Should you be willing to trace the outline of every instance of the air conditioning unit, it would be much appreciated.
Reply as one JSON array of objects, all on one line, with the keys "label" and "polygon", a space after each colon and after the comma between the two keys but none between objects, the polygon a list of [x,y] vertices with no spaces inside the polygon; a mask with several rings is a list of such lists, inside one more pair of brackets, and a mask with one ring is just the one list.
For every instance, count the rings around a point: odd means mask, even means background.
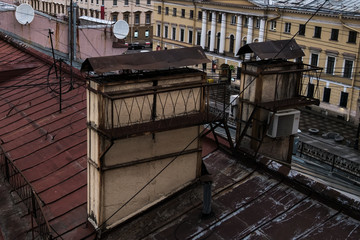
[{"label": "air conditioning unit", "polygon": [[297,133],[299,125],[300,115],[300,111],[293,109],[287,109],[289,110],[284,110],[276,112],[277,113],[270,112],[268,116],[268,120],[269,128],[268,127],[267,135],[272,138],[287,136]]}]

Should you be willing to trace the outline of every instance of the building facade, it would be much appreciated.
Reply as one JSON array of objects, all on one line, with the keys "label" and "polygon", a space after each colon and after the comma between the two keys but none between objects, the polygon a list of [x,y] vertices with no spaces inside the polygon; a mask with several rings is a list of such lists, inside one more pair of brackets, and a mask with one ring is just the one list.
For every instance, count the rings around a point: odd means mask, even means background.
[{"label": "building facade", "polygon": [[[127,22],[130,28],[129,33],[125,40],[126,42],[131,43],[139,42],[140,43],[151,43],[152,35],[152,13],[153,5],[151,0],[126,0],[122,1],[114,0],[109,1],[101,0],[74,0],[73,3],[76,3],[78,8],[77,16],[87,16],[95,18],[102,19],[114,22],[114,23],[119,20],[123,20]],[[46,0],[42,1],[38,0],[21,0],[21,2],[28,3],[36,10],[61,18],[68,15],[68,8],[72,1],[68,0],[61,0],[57,1],[51,0]]]},{"label": "building facade", "polygon": [[294,1],[281,1],[244,0],[240,1],[154,1],[154,48],[174,48],[198,45],[204,48],[210,60],[214,60],[212,66],[207,66],[207,70],[218,68],[224,63],[230,65],[235,78],[240,76],[242,61],[250,59],[250,54],[244,57],[236,56],[240,47],[248,43],[276,40],[281,40],[294,38],[302,48],[305,54],[301,61],[307,64],[324,68],[320,76],[308,76],[311,80],[309,84],[303,86],[304,95],[317,97],[321,102],[319,110],[326,114],[332,114],[340,118],[357,122],[359,118],[359,62],[358,58],[360,47],[359,43],[360,19],[356,6],[360,1],[330,1],[321,6],[323,2],[305,1],[298,3]]}]

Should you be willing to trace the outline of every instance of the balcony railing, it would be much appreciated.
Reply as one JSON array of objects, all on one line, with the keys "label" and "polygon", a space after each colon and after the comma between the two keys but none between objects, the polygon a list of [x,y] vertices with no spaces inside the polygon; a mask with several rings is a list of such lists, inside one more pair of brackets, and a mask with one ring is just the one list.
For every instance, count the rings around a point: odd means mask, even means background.
[{"label": "balcony railing", "polygon": [[11,160],[7,158],[1,147],[0,148],[0,170],[13,189],[18,195],[27,208],[31,218],[31,227],[32,239],[52,239],[51,231],[50,227],[43,213],[42,207],[42,203],[29,182],[26,179],[19,169],[17,168]]},{"label": "balcony railing", "polygon": [[143,89],[140,91],[129,91],[118,93],[105,93],[105,105],[103,113],[104,124],[100,124],[99,128],[110,136],[118,138],[147,131],[160,131],[189,126],[193,126],[224,119],[226,116],[225,106],[228,86],[226,83],[204,84],[199,83],[191,85],[183,86],[179,85],[166,87]]}]

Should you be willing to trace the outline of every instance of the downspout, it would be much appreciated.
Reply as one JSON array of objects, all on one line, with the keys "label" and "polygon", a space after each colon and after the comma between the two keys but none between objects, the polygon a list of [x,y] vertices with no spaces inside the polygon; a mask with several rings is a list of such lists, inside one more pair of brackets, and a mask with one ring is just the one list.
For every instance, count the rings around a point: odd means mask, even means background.
[{"label": "downspout", "polygon": [[160,46],[162,50],[164,46],[163,45],[163,35],[164,19],[164,0],[162,0],[161,11],[161,21],[160,36]]},{"label": "downspout", "polygon": [[265,31],[264,41],[268,40],[267,39],[268,31],[268,23],[281,17],[281,14],[279,14],[279,9],[277,8],[276,7],[275,12],[277,16],[272,18],[266,18],[265,27],[264,31]]},{"label": "downspout", "polygon": [[[348,121],[350,120],[350,116],[353,105],[353,101],[354,87],[356,79],[357,74],[359,71],[358,72],[359,65],[359,61],[360,47],[360,43],[358,46],[358,50],[355,64],[354,75],[352,79],[350,97],[350,106],[347,115],[346,120]],[[340,21],[344,27],[356,32],[359,33],[359,30],[356,29],[349,26],[343,21],[342,16],[340,13],[339,18]]]},{"label": "downspout", "polygon": [[194,0],[192,1],[194,6],[193,22],[193,31],[192,42],[192,46],[195,46],[195,38],[196,40],[195,36],[197,35],[196,26],[197,9],[197,6],[195,1]]}]

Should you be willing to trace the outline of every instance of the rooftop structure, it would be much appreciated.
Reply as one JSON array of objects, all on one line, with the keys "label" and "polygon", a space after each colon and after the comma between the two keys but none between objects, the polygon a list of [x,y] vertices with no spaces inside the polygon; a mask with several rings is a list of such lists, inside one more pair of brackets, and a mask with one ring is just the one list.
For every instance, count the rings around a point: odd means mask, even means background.
[{"label": "rooftop structure", "polygon": [[[213,112],[211,108],[222,95],[220,91],[213,91],[215,96],[211,99],[211,90],[218,90],[223,84],[206,84],[205,72],[187,68],[156,71],[129,71],[125,69],[113,68],[120,74],[90,73],[88,89],[90,97],[86,95],[85,80],[77,70],[73,68],[73,79],[69,67],[59,62],[55,73],[52,59],[30,48],[13,43],[12,39],[2,36],[0,43],[0,52],[2,61],[1,76],[6,76],[0,83],[0,144],[1,148],[0,167],[3,176],[13,187],[28,209],[28,214],[23,219],[33,220],[33,235],[49,236],[66,239],[94,239],[98,231],[87,221],[88,217],[95,219],[95,213],[88,215],[88,208],[97,210],[96,195],[91,195],[98,185],[102,186],[103,196],[114,196],[105,200],[103,207],[108,212],[99,212],[100,219],[104,221],[112,214],[119,218],[106,223],[108,227],[117,222],[122,224],[99,236],[105,239],[117,239],[121,237],[128,239],[199,238],[212,237],[222,239],[248,237],[326,239],[330,236],[359,239],[359,198],[347,196],[305,177],[299,173],[262,155],[257,162],[248,162],[244,155],[231,156],[226,152],[214,149],[220,147],[210,138],[192,142],[201,130],[199,123],[221,124],[224,117]],[[201,171],[210,173],[213,183],[212,214],[202,218],[202,187],[198,178]],[[155,177],[149,188],[139,195],[141,201],[134,201],[128,197],[142,186],[141,177],[148,180],[151,176]],[[156,177],[164,163],[172,167],[178,166],[164,176]],[[129,201],[125,214],[120,208],[124,203],[111,204],[120,198]],[[171,163],[169,159],[190,144],[190,148]],[[229,139],[216,138],[219,144],[229,146]],[[198,118],[202,113],[206,116],[218,116],[214,119]],[[94,197],[92,202],[87,200],[87,187],[90,196]],[[96,181],[95,174],[101,175],[103,181]],[[172,54],[162,50],[157,56]],[[119,182],[108,180],[120,178],[124,180]],[[0,221],[1,233],[6,230]],[[141,170],[150,174],[145,175],[138,174]],[[140,54],[133,58],[141,59],[144,54]],[[94,185],[88,184],[87,175]],[[137,170],[131,174],[130,168]],[[122,192],[127,184],[132,184]],[[90,137],[87,141],[87,131]]]}]

